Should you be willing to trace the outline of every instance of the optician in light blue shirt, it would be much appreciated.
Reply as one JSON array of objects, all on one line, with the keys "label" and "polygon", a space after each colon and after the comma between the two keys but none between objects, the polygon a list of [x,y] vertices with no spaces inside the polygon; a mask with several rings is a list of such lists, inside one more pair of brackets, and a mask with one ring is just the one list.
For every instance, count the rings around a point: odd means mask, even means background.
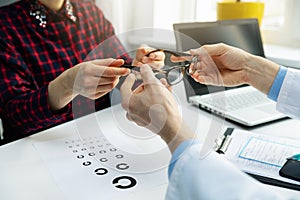
[{"label": "optician in light blue shirt", "polygon": [[[225,200],[230,199],[265,199],[263,200],[285,199],[261,183],[242,172],[236,167],[220,155],[212,151],[204,157],[200,154],[202,145],[193,139],[195,134],[187,128],[180,115],[175,101],[172,95],[164,85],[167,83],[163,80],[157,80],[148,66],[142,66],[141,73],[144,85],[133,92],[131,89],[135,79],[134,75],[129,75],[121,88],[122,98],[122,106],[127,112],[128,119],[135,122],[141,126],[145,126],[152,131],[159,135],[167,143],[170,150],[173,154],[169,168],[169,184],[166,199],[174,200],[181,199],[210,199],[212,200],[221,199]],[[194,55],[198,55],[198,60],[205,60],[190,67],[197,72],[191,76],[197,81],[201,83],[215,85],[234,86],[244,84],[249,84],[264,93],[270,98],[277,101],[277,109],[282,112],[293,117],[300,118],[300,72],[297,70],[285,68],[263,58],[252,55],[242,50],[223,44],[218,44],[214,45],[206,45],[198,49],[189,51]],[[211,60],[207,59],[208,54]],[[219,81],[221,76],[222,82]]]}]

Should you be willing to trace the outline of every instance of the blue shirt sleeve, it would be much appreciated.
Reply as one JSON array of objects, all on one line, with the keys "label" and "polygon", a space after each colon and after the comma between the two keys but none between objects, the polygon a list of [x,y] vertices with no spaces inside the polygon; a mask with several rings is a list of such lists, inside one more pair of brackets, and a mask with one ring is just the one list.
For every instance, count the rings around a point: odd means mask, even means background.
[{"label": "blue shirt sleeve", "polygon": [[195,144],[199,144],[199,141],[194,139],[193,140],[191,139],[192,140],[187,140],[181,143],[176,149],[173,153],[169,166],[168,173],[168,177],[170,178],[177,161],[184,152],[186,149]]},{"label": "blue shirt sleeve", "polygon": [[268,98],[273,99],[271,100],[277,101],[280,90],[287,72],[287,68],[282,66],[280,66],[280,68],[276,76],[272,85],[268,94]]}]

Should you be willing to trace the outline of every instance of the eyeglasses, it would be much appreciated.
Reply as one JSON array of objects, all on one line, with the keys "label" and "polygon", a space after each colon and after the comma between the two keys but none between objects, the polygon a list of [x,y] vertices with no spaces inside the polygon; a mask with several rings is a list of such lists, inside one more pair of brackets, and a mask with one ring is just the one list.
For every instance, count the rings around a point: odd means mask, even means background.
[{"label": "eyeglasses", "polygon": [[[151,51],[145,55],[145,56],[149,57],[151,53],[159,52],[163,52],[165,55],[164,64],[166,64],[159,69],[152,69],[153,72],[158,79],[165,78],[167,81],[169,85],[175,85],[181,82],[182,81],[184,76],[187,75],[191,75],[195,72],[194,71],[190,71],[189,66],[190,68],[191,63],[196,63],[198,60],[197,56],[194,56],[190,54],[182,52],[179,52],[162,49],[158,49]],[[141,78],[140,73],[140,67],[128,65],[124,65],[121,67],[125,67],[131,69],[132,73],[134,73],[139,80]],[[172,61],[172,57],[174,60],[174,56],[176,58],[180,58],[184,60],[180,62]]]}]

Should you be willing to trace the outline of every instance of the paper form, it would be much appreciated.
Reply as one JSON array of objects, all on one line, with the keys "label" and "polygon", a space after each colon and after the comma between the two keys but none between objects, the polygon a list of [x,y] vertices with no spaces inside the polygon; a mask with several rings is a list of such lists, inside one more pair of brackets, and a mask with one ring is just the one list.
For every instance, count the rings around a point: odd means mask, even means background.
[{"label": "paper form", "polygon": [[232,134],[232,140],[225,154],[225,157],[242,170],[249,173],[272,178],[286,182],[295,184],[300,185],[300,182],[285,178],[279,175],[279,171],[286,161],[286,157],[287,158],[295,154],[300,153],[300,140],[294,139],[261,134],[253,133],[246,131],[236,129]]},{"label": "paper form", "polygon": [[258,162],[268,165],[270,165],[278,167],[282,167],[285,162],[286,162],[286,158],[287,158],[300,152],[300,148],[278,142],[269,141],[264,139],[259,138],[251,137],[242,150],[239,155],[240,158],[245,159],[246,159]]}]

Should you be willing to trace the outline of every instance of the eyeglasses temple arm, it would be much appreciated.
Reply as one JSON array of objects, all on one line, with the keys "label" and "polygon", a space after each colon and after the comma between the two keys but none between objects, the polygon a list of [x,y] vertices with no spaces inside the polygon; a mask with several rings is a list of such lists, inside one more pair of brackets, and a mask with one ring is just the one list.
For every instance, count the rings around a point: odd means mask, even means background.
[{"label": "eyeglasses temple arm", "polygon": [[157,49],[152,51],[151,51],[146,54],[145,56],[148,56],[152,53],[159,52],[163,52],[172,54],[177,57],[182,57],[191,56],[193,55],[184,52],[180,52],[168,50],[162,49]]}]

